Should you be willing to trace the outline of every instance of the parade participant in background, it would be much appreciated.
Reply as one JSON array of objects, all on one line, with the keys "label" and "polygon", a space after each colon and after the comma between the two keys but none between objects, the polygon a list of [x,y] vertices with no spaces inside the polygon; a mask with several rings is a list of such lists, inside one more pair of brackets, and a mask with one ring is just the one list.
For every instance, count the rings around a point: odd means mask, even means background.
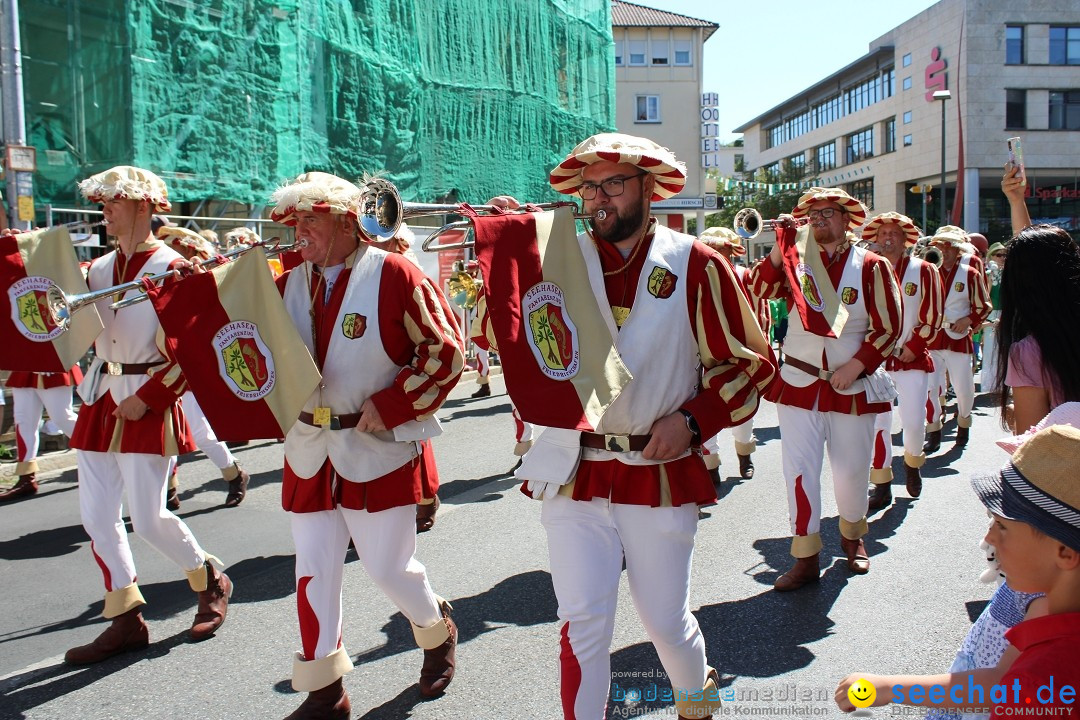
[{"label": "parade participant in background", "polygon": [[[689,584],[699,505],[715,502],[716,492],[701,457],[690,447],[755,414],[761,393],[775,373],[770,351],[730,265],[692,237],[671,230],[649,215],[650,202],[672,197],[685,185],[686,167],[666,149],[645,138],[605,132],[582,141],[550,174],[549,181],[556,191],[580,196],[587,214],[607,213],[577,238],[610,340],[633,377],[603,413],[593,432],[561,431],[576,447],[547,442],[548,429],[540,435],[518,472],[527,495],[544,501],[540,517],[547,533],[551,572],[561,622],[560,682],[564,718],[603,719],[610,686],[610,650],[623,560],[634,604],[670,681],[679,717],[706,718],[719,707],[717,672],[707,666],[703,634],[689,608]],[[490,202],[514,208],[519,202],[504,195]]]},{"label": "parade participant in background", "polygon": [[199,235],[210,244],[211,254],[219,253],[220,247],[220,239],[217,232],[211,229],[203,229],[198,231]]},{"label": "parade participant in background", "polygon": [[986,267],[986,275],[992,309],[981,329],[982,337],[982,360],[980,370],[980,391],[995,393],[1001,389],[997,382],[998,370],[997,357],[997,326],[1001,315],[1000,304],[1001,279],[1005,265],[1006,255],[1005,245],[998,242],[988,248],[988,261]]},{"label": "parade participant in background", "polygon": [[[934,265],[909,255],[906,251],[918,241],[919,231],[911,219],[897,212],[886,212],[878,215],[868,222],[862,233],[863,240],[875,243],[879,253],[889,261],[901,293],[903,325],[901,335],[891,356],[886,360],[885,367],[897,387],[904,448],[905,486],[910,497],[919,497],[922,488],[921,469],[926,457],[922,450],[925,436],[924,414],[930,374],[934,367],[927,347],[940,328],[944,298],[939,273]],[[888,411],[878,414],[875,425],[874,451],[870,477],[872,485],[868,508],[873,511],[891,504],[892,458],[892,407]]]},{"label": "parade participant in background", "polygon": [[248,227],[237,227],[225,233],[224,238],[225,250],[231,250],[246,247],[250,247],[261,242],[260,236]]},{"label": "parade participant in background", "polygon": [[69,439],[74,431],[76,416],[73,407],[72,385],[81,382],[83,375],[78,365],[65,373],[11,372],[6,385],[12,390],[16,439],[16,461],[15,474],[19,478],[12,488],[0,492],[0,502],[35,494],[38,488],[36,474],[38,470],[37,457],[39,446],[39,429],[43,409],[47,410],[49,417]]},{"label": "parade participant in background", "polygon": [[324,378],[286,438],[281,504],[290,516],[296,550],[297,603],[303,650],[295,656],[293,688],[310,694],[289,719],[349,717],[350,702],[341,679],[353,666],[342,640],[341,596],[344,561],[350,538],[368,575],[410,621],[417,644],[425,650],[419,683],[422,696],[439,696],[454,677],[457,630],[450,616],[450,605],[431,591],[424,566],[416,559],[416,504],[424,498],[420,441],[440,433],[434,414],[459,378],[463,366],[462,337],[444,297],[419,268],[403,257],[359,242],[358,220],[359,188],[329,173],[304,173],[274,193],[272,220],[294,227],[304,262],[277,279],[288,311]]},{"label": "parade participant in background", "polygon": [[[145,648],[150,640],[140,609],[145,601],[136,582],[135,566],[121,511],[124,492],[134,532],[185,571],[191,589],[198,593],[198,611],[189,633],[193,640],[209,638],[225,620],[232,582],[210,562],[218,560],[204,552],[185,523],[164,507],[169,468],[174,456],[194,449],[178,401],[187,386],[177,364],[169,357],[154,309],[148,302],[113,311],[109,307],[115,296],[99,301],[99,312],[105,327],[95,342],[95,359],[78,389],[83,401],[71,441],[78,458],[79,496],[83,525],[91,539],[91,550],[103,573],[106,590],[104,616],[113,622],[93,643],[69,650],[64,659],[71,664],[95,663],[122,652]],[[102,204],[108,233],[116,242],[116,249],[95,260],[88,270],[88,284],[91,292],[176,268],[184,259],[151,235],[151,213],[171,210],[164,182],[155,174],[139,168],[121,165],[81,181],[79,188],[86,200]]]},{"label": "parade participant in background", "polygon": [[[703,244],[720,253],[732,266],[757,315],[758,323],[767,339],[771,331],[771,319],[769,301],[763,298],[755,298],[750,295],[747,286],[749,270],[745,264],[735,264],[735,258],[742,258],[747,254],[741,238],[734,230],[722,227],[713,227],[705,230],[699,237]],[[752,454],[756,448],[756,441],[753,432],[753,416],[745,422],[732,428],[732,434],[739,465],[740,476],[745,479],[753,478],[754,473]],[[720,466],[718,436],[715,436],[702,444],[706,464],[710,469],[714,484],[720,481],[719,470]]]},{"label": "parade participant in background", "polygon": [[962,448],[968,442],[975,391],[973,369],[972,330],[985,321],[992,309],[980,259],[973,253],[961,254],[962,245],[968,244],[969,236],[962,228],[946,224],[938,229],[931,240],[932,244],[940,249],[943,259],[940,271],[945,296],[942,328],[930,346],[935,375],[931,378],[927,419],[929,424],[925,452],[932,453],[940,449],[944,419],[943,399],[949,382],[954,387],[957,401],[957,426],[955,444]]},{"label": "parade participant in background", "polygon": [[[224,442],[219,441],[192,392],[186,391],[182,398],[182,404],[195,444],[220,471],[228,486],[225,507],[237,507],[246,496],[246,492],[250,477]],[[187,260],[194,263],[210,259],[216,254],[216,247],[201,234],[179,226],[166,226],[157,231],[156,236],[175,250]],[[179,508],[180,502],[177,491],[177,478],[175,465],[170,477],[170,486],[166,501],[168,507],[174,511]]]},{"label": "parade participant in background", "polygon": [[813,187],[801,197],[792,214],[797,218],[809,217],[810,227],[795,232],[789,215],[768,258],[752,268],[750,290],[760,297],[784,297],[795,310],[790,314],[785,363],[767,398],[777,404],[784,472],[787,483],[794,567],[775,581],[777,591],[793,591],[819,579],[821,492],[820,482],[824,451],[828,450],[839,517],[841,544],[851,573],[865,574],[870,565],[862,538],[867,532],[867,484],[872,453],[875,415],[889,410],[894,395],[883,367],[901,333],[901,303],[893,272],[886,259],[850,243],[845,232],[860,227],[867,216],[861,203],[840,189]]}]

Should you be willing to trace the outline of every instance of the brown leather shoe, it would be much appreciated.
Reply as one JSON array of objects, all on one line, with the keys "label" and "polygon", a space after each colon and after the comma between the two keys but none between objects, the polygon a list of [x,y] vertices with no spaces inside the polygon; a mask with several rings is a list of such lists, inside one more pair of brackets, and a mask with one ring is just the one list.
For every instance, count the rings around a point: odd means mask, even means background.
[{"label": "brown leather shoe", "polygon": [[111,619],[112,624],[91,643],[68,650],[64,657],[66,663],[74,665],[86,665],[100,662],[110,657],[126,652],[145,649],[149,644],[148,628],[141,615],[141,605]]},{"label": "brown leather shoe", "polygon": [[915,467],[905,466],[906,480],[905,484],[908,494],[913,498],[919,498],[922,488],[922,481],[920,469]]},{"label": "brown leather shoe", "polygon": [[310,692],[305,700],[295,711],[285,718],[285,720],[348,720],[351,716],[351,704],[348,695],[343,686],[342,678],[339,678],[331,684],[314,692]]},{"label": "brown leather shoe", "polygon": [[0,502],[8,501],[23,497],[31,496],[38,491],[38,486],[35,473],[19,476],[15,485],[8,489],[0,492]]},{"label": "brown leather shoe", "polygon": [[850,571],[856,574],[865,574],[869,572],[870,566],[869,559],[862,539],[856,540],[850,540],[841,536],[841,545],[847,557],[847,566]]},{"label": "brown leather shoe", "polygon": [[739,462],[740,476],[745,479],[751,479],[754,475],[755,470],[751,455],[745,455],[737,454],[738,460]]},{"label": "brown leather shoe", "polygon": [[942,430],[934,430],[936,431],[931,431],[926,434],[926,441],[923,450],[924,454],[928,454],[940,451]]},{"label": "brown leather shoe", "polygon": [[449,629],[449,636],[443,644],[433,649],[424,651],[424,660],[420,675],[419,684],[420,693],[426,697],[436,697],[442,694],[453,678],[455,671],[455,659],[458,636],[458,630],[450,615],[451,606],[444,600],[440,607],[444,619]]},{"label": "brown leather shoe", "polygon": [[198,609],[192,626],[189,632],[190,639],[197,641],[205,639],[214,634],[225,621],[230,596],[233,590],[233,585],[227,575],[218,571],[210,561],[206,561],[207,581],[207,589],[198,593]]},{"label": "brown leather shoe", "polygon": [[774,590],[780,592],[794,591],[810,583],[818,582],[820,574],[819,561],[819,553],[808,557],[797,559],[795,565],[786,573],[780,576],[774,583]]},{"label": "brown leather shoe", "polygon": [[432,503],[426,504],[418,504],[416,511],[416,533],[422,533],[431,530],[435,522],[436,514],[440,504],[437,494]]},{"label": "brown leather shoe", "polygon": [[873,511],[888,507],[892,502],[891,484],[887,483],[873,484],[869,495],[868,506],[868,510]]},{"label": "brown leather shoe", "polygon": [[969,440],[970,428],[966,427],[958,427],[956,431],[955,440],[955,445],[958,447],[963,447],[967,445]]},{"label": "brown leather shoe", "polygon": [[491,391],[490,384],[484,384],[480,385],[479,389],[469,396],[472,398],[482,398],[491,396]]},{"label": "brown leather shoe", "polygon": [[228,493],[225,502],[225,507],[236,507],[243,501],[246,496],[247,487],[250,477],[248,473],[236,463],[235,466],[238,473],[234,479],[228,481]]}]

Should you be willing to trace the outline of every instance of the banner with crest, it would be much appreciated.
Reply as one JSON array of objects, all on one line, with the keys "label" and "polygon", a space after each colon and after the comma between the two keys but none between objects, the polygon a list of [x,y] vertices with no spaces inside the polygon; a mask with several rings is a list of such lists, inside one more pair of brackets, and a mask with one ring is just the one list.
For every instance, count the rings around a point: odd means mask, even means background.
[{"label": "banner with crest", "polygon": [[619,355],[610,332],[597,306],[575,230],[572,205],[551,211],[474,217],[477,255],[485,287],[488,321],[496,339],[508,393],[523,419],[539,425],[592,431],[603,413],[632,378]]},{"label": "banner with crest", "polygon": [[305,402],[322,378],[289,317],[271,275],[263,249],[256,248],[210,271],[150,289],[149,294],[166,336],[166,340],[219,441],[241,441],[284,437],[302,410]]},{"label": "banner with crest", "polygon": [[86,307],[73,314],[67,330],[56,322],[49,308],[48,291],[55,285],[69,296],[89,292],[67,229],[59,227],[0,237],[0,285],[7,290],[0,295],[0,369],[12,371],[62,372],[71,368],[86,352],[104,328],[95,307]]}]

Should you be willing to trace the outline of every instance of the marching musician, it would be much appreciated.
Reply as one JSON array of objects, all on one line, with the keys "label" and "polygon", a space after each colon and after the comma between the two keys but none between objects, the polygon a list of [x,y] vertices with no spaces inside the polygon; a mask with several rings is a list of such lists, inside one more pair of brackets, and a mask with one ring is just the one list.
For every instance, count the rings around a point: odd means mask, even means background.
[{"label": "marching musician", "polygon": [[[775,373],[770,351],[730,265],[698,241],[658,223],[650,213],[650,203],[675,196],[685,184],[686,166],[665,148],[646,138],[606,132],[583,140],[548,176],[554,190],[581,197],[592,229],[576,238],[589,272],[612,341],[633,377],[602,415],[594,432],[577,432],[578,448],[547,443],[549,430],[540,435],[518,473],[524,493],[543,502],[541,520],[547,533],[551,572],[561,623],[560,682],[564,718],[603,719],[610,686],[610,652],[621,569],[625,566],[635,607],[669,677],[679,717],[708,718],[719,706],[717,671],[707,666],[704,637],[689,607],[689,585],[699,506],[716,501],[716,493],[697,446],[723,428],[740,423],[756,411],[760,395]],[[536,462],[553,456],[570,461],[556,477],[542,482]],[[520,203],[504,195],[491,203],[516,209]]]},{"label": "marching musician", "polygon": [[[135,532],[183,570],[190,586],[198,595],[198,609],[189,636],[197,641],[210,637],[224,622],[233,585],[229,578],[217,569],[184,522],[165,508],[167,477],[174,457],[194,449],[178,400],[187,385],[176,362],[168,355],[154,308],[148,303],[113,311],[108,306],[117,297],[108,296],[98,306],[104,328],[96,340],[94,361],[78,389],[83,400],[70,445],[77,450],[80,507],[84,527],[90,537],[92,554],[103,572],[106,589],[104,615],[113,623],[91,643],[68,650],[64,659],[71,664],[95,663],[122,652],[146,648],[150,638],[140,610],[145,601],[137,583],[135,565],[121,514],[122,494],[127,493],[127,508]],[[117,241],[115,249],[92,262],[87,277],[91,292],[176,268],[184,259],[151,235],[151,214],[171,210],[165,183],[149,170],[121,165],[83,180],[78,187],[88,201],[102,204],[108,234]]]},{"label": "marching musician", "polygon": [[[920,236],[919,229],[909,217],[895,212],[886,212],[876,216],[868,222],[862,233],[863,240],[875,243],[881,255],[889,261],[901,293],[903,325],[901,335],[884,366],[896,385],[903,437],[906,490],[912,498],[920,497],[922,487],[921,468],[926,459],[923,447],[925,436],[925,406],[930,375],[935,369],[928,348],[939,330],[942,316],[943,294],[940,276],[934,264],[909,255],[906,249],[914,247]],[[875,424],[874,451],[871,468],[872,488],[868,503],[869,511],[884,508],[892,502],[891,485],[892,479],[892,406],[888,411],[878,415]]]},{"label": "marching musician", "polygon": [[965,447],[969,438],[975,391],[973,368],[973,333],[988,317],[992,309],[981,261],[969,243],[969,236],[962,228],[946,224],[937,230],[930,243],[940,250],[943,259],[940,271],[944,293],[943,326],[931,346],[934,368],[929,394],[928,430],[925,452],[932,453],[940,449],[944,419],[943,402],[949,382],[955,390],[957,410],[957,428],[954,442],[957,447]]},{"label": "marching musician", "polygon": [[866,534],[867,492],[875,414],[888,410],[895,395],[875,389],[888,381],[875,373],[891,353],[901,330],[901,305],[892,270],[885,259],[851,243],[845,233],[861,226],[867,216],[861,203],[839,188],[812,188],[801,196],[792,214],[796,218],[809,218],[810,228],[794,232],[793,226],[781,229],[767,260],[752,267],[750,289],[758,297],[785,297],[792,308],[779,382],[770,389],[768,399],[777,403],[784,473],[787,484],[794,567],[774,581],[776,591],[792,591],[819,580],[821,493],[820,480],[824,451],[828,451],[840,521],[841,544],[851,573],[866,574],[870,565],[862,538]]},{"label": "marching musician", "polygon": [[387,253],[360,240],[358,226],[359,188],[341,178],[317,171],[301,175],[274,193],[272,220],[295,227],[304,262],[277,279],[288,311],[324,377],[285,439],[282,502],[291,519],[296,552],[297,602],[303,651],[296,654],[292,687],[309,695],[289,719],[348,717],[351,705],[341,679],[353,666],[341,638],[341,599],[343,566],[350,538],[368,575],[410,621],[416,643],[425,650],[418,688],[426,698],[441,695],[454,676],[457,635],[449,603],[432,593],[424,567],[416,558],[415,505],[423,499],[421,441],[440,433],[434,414],[458,380],[463,366],[462,337],[446,300],[419,268],[400,255]]}]

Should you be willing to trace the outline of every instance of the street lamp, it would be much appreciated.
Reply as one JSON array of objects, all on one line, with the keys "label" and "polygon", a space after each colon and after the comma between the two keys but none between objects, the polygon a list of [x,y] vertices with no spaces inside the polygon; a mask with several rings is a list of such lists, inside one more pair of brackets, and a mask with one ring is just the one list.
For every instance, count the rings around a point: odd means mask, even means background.
[{"label": "street lamp", "polygon": [[932,96],[933,100],[941,102],[941,182],[940,187],[941,209],[941,225],[947,224],[947,215],[945,186],[946,180],[946,101],[951,98],[951,92],[948,90],[940,90],[934,92]]}]

